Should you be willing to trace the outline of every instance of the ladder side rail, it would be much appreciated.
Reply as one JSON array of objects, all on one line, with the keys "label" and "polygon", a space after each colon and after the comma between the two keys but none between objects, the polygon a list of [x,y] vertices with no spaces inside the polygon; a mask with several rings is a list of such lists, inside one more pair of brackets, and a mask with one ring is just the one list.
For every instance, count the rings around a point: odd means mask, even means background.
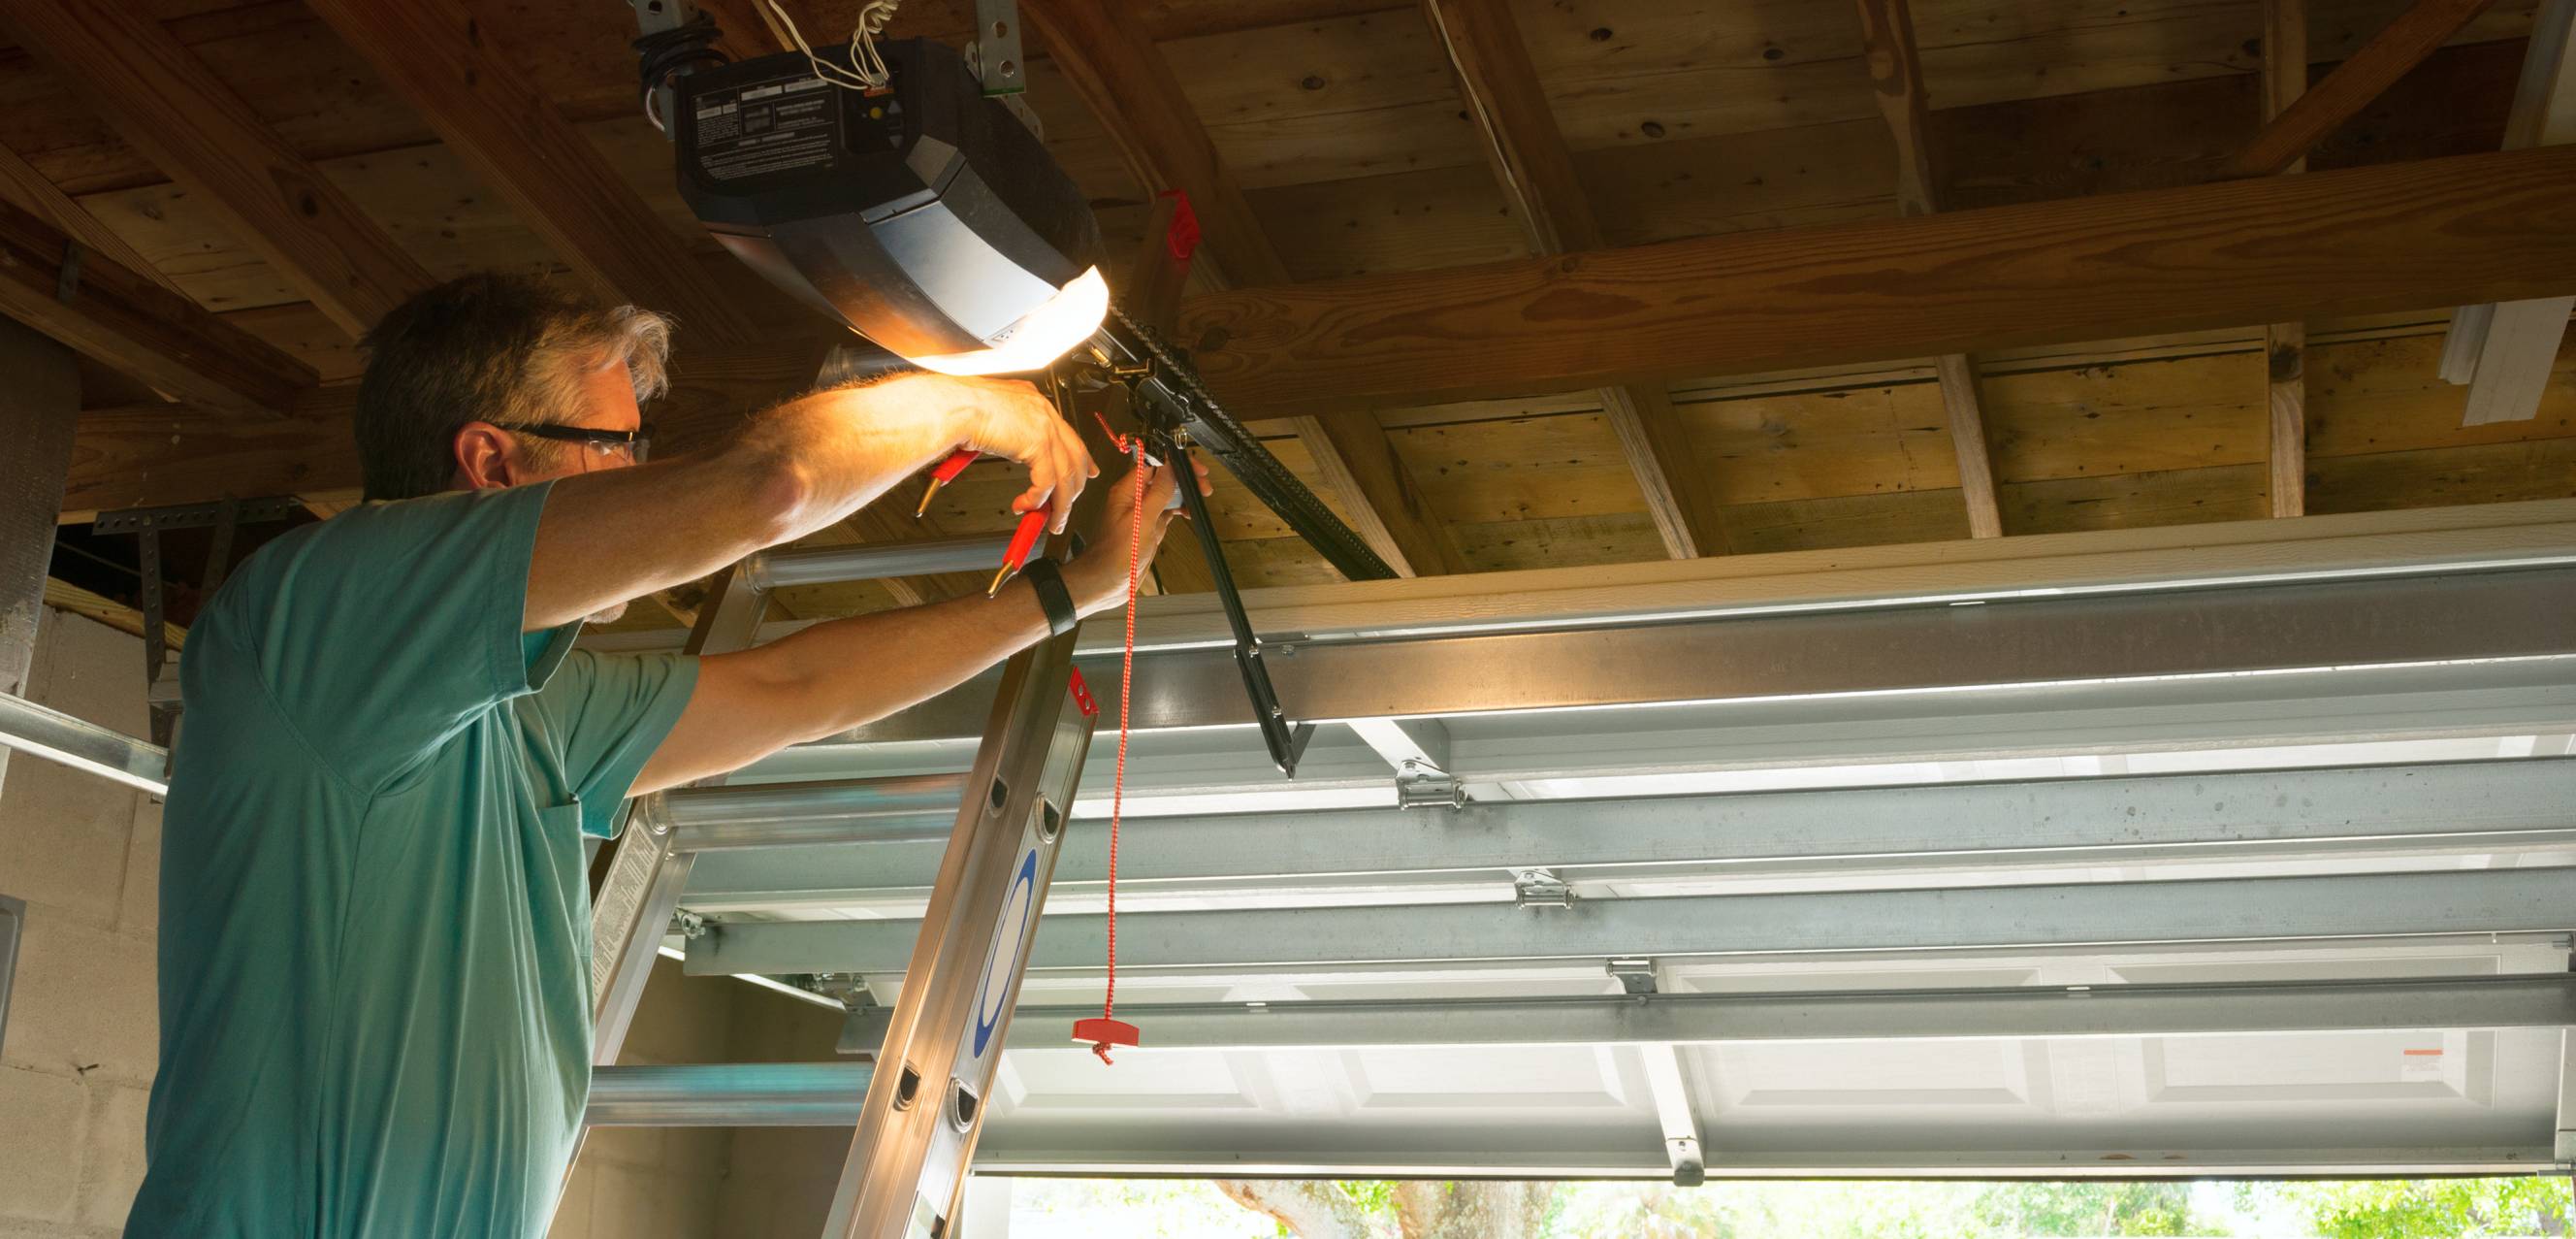
[{"label": "ladder side rail", "polygon": [[826,1236],[927,1239],[951,1232],[1069,813],[1097,712],[1074,679],[1073,653],[1079,632],[1066,632],[1010,659],[899,997],[893,1009],[825,1230]]},{"label": "ladder side rail", "polygon": [[[638,799],[593,901],[592,934],[593,1065],[616,1063],[665,932],[685,886],[694,855],[672,848],[672,819],[663,794]],[[683,651],[693,656],[732,652],[752,645],[769,596],[737,566],[723,572]],[[724,781],[719,775],[696,785],[713,786]]]}]

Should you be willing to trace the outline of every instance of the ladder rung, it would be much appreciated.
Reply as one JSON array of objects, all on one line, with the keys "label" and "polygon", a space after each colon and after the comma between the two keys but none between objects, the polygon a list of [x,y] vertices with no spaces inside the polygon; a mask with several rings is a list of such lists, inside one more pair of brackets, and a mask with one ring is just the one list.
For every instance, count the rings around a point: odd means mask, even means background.
[{"label": "ladder rung", "polygon": [[590,1126],[804,1126],[848,1128],[856,1124],[872,1076],[871,1062],[837,1062],[687,1065],[629,1065],[595,1067],[583,1122]]},{"label": "ladder rung", "polygon": [[673,851],[689,852],[848,842],[897,842],[947,839],[965,790],[965,775],[940,774],[878,778],[674,789],[666,795],[665,811],[673,827]]},{"label": "ladder rung", "polygon": [[956,571],[991,571],[1002,560],[1011,540],[1007,533],[902,543],[780,549],[762,552],[745,561],[745,581],[756,589],[769,590],[792,586],[895,578]]}]

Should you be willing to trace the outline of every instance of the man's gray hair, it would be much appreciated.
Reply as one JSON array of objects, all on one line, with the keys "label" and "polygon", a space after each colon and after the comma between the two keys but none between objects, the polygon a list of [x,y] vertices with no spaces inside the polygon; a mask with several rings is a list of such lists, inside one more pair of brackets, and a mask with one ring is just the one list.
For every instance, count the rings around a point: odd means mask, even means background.
[{"label": "man's gray hair", "polygon": [[[671,321],[661,314],[631,306],[609,306],[535,277],[485,272],[459,277],[412,297],[386,315],[364,339],[368,359],[358,392],[355,427],[367,500],[410,498],[448,490],[456,469],[452,445],[458,431],[472,421],[560,424],[578,415],[584,374],[593,367],[622,363],[641,402],[664,394]],[[520,444],[542,466],[550,466],[563,445],[528,436]]]}]

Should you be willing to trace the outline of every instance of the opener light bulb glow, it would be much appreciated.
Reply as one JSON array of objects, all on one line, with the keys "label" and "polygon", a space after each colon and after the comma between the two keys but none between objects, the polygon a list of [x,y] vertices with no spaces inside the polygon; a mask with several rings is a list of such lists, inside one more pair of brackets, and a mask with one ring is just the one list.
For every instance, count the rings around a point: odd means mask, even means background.
[{"label": "opener light bulb glow", "polygon": [[917,365],[939,373],[964,376],[1022,373],[1043,368],[1095,333],[1105,319],[1110,293],[1098,267],[1092,267],[1057,291],[1053,296],[1009,327],[983,350],[910,358]]}]

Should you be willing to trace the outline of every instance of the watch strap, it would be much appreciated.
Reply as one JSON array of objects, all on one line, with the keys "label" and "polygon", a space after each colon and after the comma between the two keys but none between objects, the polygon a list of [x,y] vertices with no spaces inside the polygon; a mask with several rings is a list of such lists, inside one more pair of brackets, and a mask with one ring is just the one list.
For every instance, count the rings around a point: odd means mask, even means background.
[{"label": "watch strap", "polygon": [[1063,578],[1058,561],[1044,556],[1035,556],[1022,566],[1019,575],[1029,583],[1046,617],[1052,634],[1059,635],[1073,630],[1080,622],[1079,611]]}]

